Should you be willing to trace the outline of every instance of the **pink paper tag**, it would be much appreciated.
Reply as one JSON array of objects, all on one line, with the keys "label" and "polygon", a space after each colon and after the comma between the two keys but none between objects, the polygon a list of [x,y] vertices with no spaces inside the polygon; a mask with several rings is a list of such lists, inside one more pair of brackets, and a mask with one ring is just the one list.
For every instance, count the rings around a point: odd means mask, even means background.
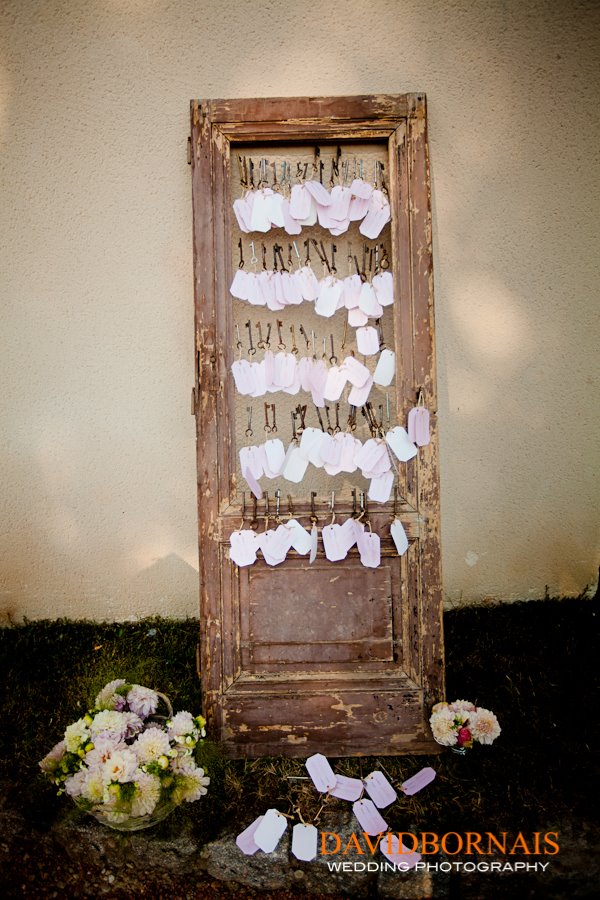
[{"label": "pink paper tag", "polygon": [[310,214],[311,202],[311,196],[304,185],[297,184],[292,187],[290,201],[290,214],[293,219],[300,221]]},{"label": "pink paper tag", "polygon": [[321,206],[327,207],[332,204],[332,197],[320,182],[313,180],[305,181],[305,188],[312,196],[317,203]]},{"label": "pink paper tag", "polygon": [[250,856],[256,853],[259,849],[254,840],[254,836],[257,829],[263,820],[265,816],[260,816],[236,837],[236,844],[243,853]]},{"label": "pink paper tag", "polygon": [[368,317],[359,307],[348,309],[348,324],[352,327],[356,328],[366,326],[368,322]]},{"label": "pink paper tag", "polygon": [[402,789],[405,794],[410,796],[413,795],[421,790],[435,779],[436,775],[436,771],[430,767],[425,767],[418,772],[402,784]]},{"label": "pink paper tag", "polygon": [[298,270],[296,274],[299,282],[303,299],[307,301],[315,301],[318,295],[319,283],[317,278],[311,266],[306,265]]},{"label": "pink paper tag", "polygon": [[263,852],[268,853],[272,852],[276,847],[287,828],[287,819],[275,809],[269,809],[266,813],[254,832],[254,842]]},{"label": "pink paper tag", "polygon": [[363,784],[361,780],[337,774],[335,787],[328,792],[336,798],[352,802],[357,800],[361,795],[363,791]]},{"label": "pink paper tag", "polygon": [[363,830],[369,835],[377,835],[387,830],[387,824],[380,814],[371,800],[363,799],[353,803],[353,811]]},{"label": "pink paper tag", "polygon": [[297,235],[301,233],[302,229],[300,223],[291,216],[290,207],[290,202],[284,197],[282,208],[284,221],[284,227],[287,234],[292,235]]},{"label": "pink paper tag", "polygon": [[406,871],[414,867],[421,858],[421,853],[410,851],[402,844],[401,846],[398,836],[392,833],[388,833],[382,837],[379,846],[382,853],[389,861]]},{"label": "pink paper tag", "polygon": [[360,441],[354,437],[350,432],[342,432],[337,437],[341,446],[341,451],[339,463],[341,471],[352,473],[357,470],[357,465],[355,459],[356,454],[361,445]]},{"label": "pink paper tag", "polygon": [[327,759],[324,755],[318,753],[313,755],[306,760],[305,766],[315,786],[319,792],[324,793],[335,787],[336,777]]},{"label": "pink paper tag", "polygon": [[358,274],[354,274],[343,279],[343,294],[345,307],[349,310],[358,307],[362,282],[360,277]]},{"label": "pink paper tag", "polygon": [[365,531],[357,541],[357,546],[359,550],[360,559],[363,566],[371,568],[375,568],[379,566],[380,562],[380,540],[379,535],[373,532]]},{"label": "pink paper tag", "polygon": [[380,809],[388,806],[397,800],[397,793],[382,772],[378,771],[374,771],[367,776],[364,782],[366,790],[374,804]]},{"label": "pink paper tag", "polygon": [[355,178],[350,187],[351,194],[355,197],[369,201],[373,193],[373,188],[371,184],[360,178]]},{"label": "pink paper tag", "polygon": [[310,824],[298,823],[293,826],[291,852],[296,858],[302,861],[311,861],[317,856],[318,834],[317,828]]},{"label": "pink paper tag", "polygon": [[424,446],[430,443],[430,418],[429,411],[423,406],[417,406],[409,411],[408,416],[408,432],[409,438],[415,442],[419,446]]},{"label": "pink paper tag", "polygon": [[348,216],[350,221],[358,221],[364,218],[369,209],[370,203],[370,198],[361,198],[354,196],[351,201]]},{"label": "pink paper tag", "polygon": [[336,441],[335,436],[326,433],[325,432],[321,442],[320,451],[320,455],[324,464],[328,464],[331,466],[337,466],[340,460],[342,447],[339,441]]}]

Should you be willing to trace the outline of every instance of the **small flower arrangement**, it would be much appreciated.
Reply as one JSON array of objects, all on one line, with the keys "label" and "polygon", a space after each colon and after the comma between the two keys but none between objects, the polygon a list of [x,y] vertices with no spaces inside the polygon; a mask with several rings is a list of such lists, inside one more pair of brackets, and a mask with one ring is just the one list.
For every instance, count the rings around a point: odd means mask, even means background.
[{"label": "small flower arrangement", "polygon": [[[154,824],[182,802],[194,802],[207,793],[210,780],[195,762],[194,749],[206,734],[204,718],[184,711],[174,715],[168,698],[149,688],[119,679],[108,683],[96,697],[94,707],[81,718],[67,727],[63,738],[39,764],[44,773],[81,808],[112,827],[133,830]],[[161,700],[166,704],[168,716],[157,716],[156,711]]]},{"label": "small flower arrangement", "polygon": [[433,706],[430,724],[434,738],[439,744],[460,750],[464,752],[472,747],[474,742],[489,745],[499,736],[501,729],[497,718],[494,713],[481,707],[477,707],[469,701],[457,700],[451,703],[440,702]]}]

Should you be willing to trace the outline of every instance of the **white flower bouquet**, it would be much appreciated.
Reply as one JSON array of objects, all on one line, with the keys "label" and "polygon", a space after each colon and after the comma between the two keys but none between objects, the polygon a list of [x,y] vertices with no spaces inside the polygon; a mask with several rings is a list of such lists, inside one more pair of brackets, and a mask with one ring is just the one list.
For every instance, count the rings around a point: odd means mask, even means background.
[{"label": "white flower bouquet", "polygon": [[[74,800],[77,806],[111,827],[123,830],[137,830],[154,824],[183,802],[193,802],[206,794],[210,780],[195,762],[194,749],[205,736],[205,719],[183,711],[174,716],[170,702],[166,696],[141,685],[126,683],[122,678],[108,683],[96,697],[94,707],[84,716],[66,728],[63,738],[39,764],[42,770],[59,788],[59,794],[65,792]],[[167,708],[167,717],[155,715],[161,699]]]},{"label": "white flower bouquet", "polygon": [[451,703],[440,702],[433,706],[430,724],[434,738],[438,743],[464,753],[473,746],[474,741],[488,746],[499,736],[501,729],[497,718],[494,713],[465,700],[457,700]]}]

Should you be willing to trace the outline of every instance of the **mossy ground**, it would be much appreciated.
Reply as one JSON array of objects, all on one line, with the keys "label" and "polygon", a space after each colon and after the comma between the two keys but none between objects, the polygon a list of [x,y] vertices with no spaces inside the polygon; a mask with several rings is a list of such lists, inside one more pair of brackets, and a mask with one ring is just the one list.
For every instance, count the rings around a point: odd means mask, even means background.
[{"label": "mossy ground", "polygon": [[[446,613],[447,698],[466,698],[497,712],[503,732],[493,747],[477,747],[464,759],[445,751],[440,755],[335,760],[335,771],[350,775],[364,775],[381,764],[397,784],[428,764],[439,772],[436,781],[419,795],[401,800],[390,809],[389,823],[394,830],[515,832],[543,828],[574,818],[596,821],[599,665],[596,602],[582,599],[460,609]],[[200,711],[200,686],[196,670],[197,621],[149,619],[132,624],[99,624],[59,620],[29,623],[0,630],[0,778],[14,787],[15,798],[38,791],[40,815],[62,803],[38,773],[37,761],[60,739],[65,725],[82,715],[104,683],[118,677],[151,686],[169,695],[176,710]],[[201,838],[208,840],[226,826],[242,827],[271,805],[289,813],[299,809],[305,819],[311,819],[321,807],[321,799],[306,781],[287,780],[289,776],[306,775],[302,760],[271,758],[232,761],[223,758],[217,745],[207,740],[199,755],[213,781],[207,797],[175,814],[193,818]],[[343,802],[331,800],[321,813],[320,826],[326,828],[328,810]]]}]

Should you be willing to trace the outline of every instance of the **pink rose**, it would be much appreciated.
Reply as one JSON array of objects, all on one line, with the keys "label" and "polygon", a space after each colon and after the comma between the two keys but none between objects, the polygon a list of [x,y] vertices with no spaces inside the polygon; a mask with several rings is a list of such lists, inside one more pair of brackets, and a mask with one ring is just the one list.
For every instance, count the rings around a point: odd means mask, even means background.
[{"label": "pink rose", "polygon": [[472,746],[472,737],[470,729],[467,727],[463,727],[458,731],[457,738],[457,743],[459,747],[468,746]]}]

